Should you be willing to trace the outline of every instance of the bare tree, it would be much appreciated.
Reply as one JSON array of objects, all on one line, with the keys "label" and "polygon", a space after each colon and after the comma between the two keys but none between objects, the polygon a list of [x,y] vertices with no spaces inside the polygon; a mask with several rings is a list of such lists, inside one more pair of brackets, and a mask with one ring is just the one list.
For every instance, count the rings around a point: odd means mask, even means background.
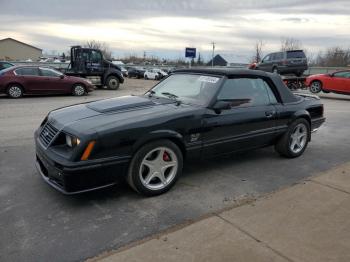
[{"label": "bare tree", "polygon": [[300,40],[290,37],[285,37],[281,39],[281,51],[289,51],[293,50],[302,49],[302,44]]},{"label": "bare tree", "polygon": [[263,50],[262,52],[264,45],[264,44],[262,40],[261,39],[257,41],[256,42],[254,48],[254,53],[255,51],[254,57],[253,55],[252,59],[253,64],[254,62],[259,63],[261,61],[263,54]]},{"label": "bare tree", "polygon": [[323,55],[321,52],[317,58],[317,63],[321,66],[335,66],[333,67],[341,66],[345,66],[343,67],[350,65],[350,49],[344,49],[340,47],[331,47],[330,49],[329,47]]},{"label": "bare tree", "polygon": [[102,50],[101,51],[105,59],[109,59],[109,61],[112,57],[112,53],[108,44],[104,42],[100,42],[95,40],[90,40],[85,43],[84,47],[96,49]]}]

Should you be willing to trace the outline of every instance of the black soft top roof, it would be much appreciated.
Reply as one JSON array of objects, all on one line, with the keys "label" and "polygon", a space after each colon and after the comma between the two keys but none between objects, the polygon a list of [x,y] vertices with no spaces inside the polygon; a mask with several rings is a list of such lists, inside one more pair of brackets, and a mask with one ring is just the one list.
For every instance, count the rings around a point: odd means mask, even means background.
[{"label": "black soft top roof", "polygon": [[241,69],[219,68],[204,68],[200,69],[196,68],[197,69],[179,69],[172,72],[175,74],[180,73],[195,74],[199,74],[212,75],[230,77],[258,77],[268,79],[270,79],[278,91],[283,103],[289,103],[298,101],[298,99],[288,88],[283,82],[281,78],[278,74],[263,72],[265,71],[246,69]]}]

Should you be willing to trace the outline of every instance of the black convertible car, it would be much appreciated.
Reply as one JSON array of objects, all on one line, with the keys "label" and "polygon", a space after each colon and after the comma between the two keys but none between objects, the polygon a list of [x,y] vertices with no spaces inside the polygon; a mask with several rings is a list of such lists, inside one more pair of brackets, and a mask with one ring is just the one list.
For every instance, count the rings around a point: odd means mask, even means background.
[{"label": "black convertible car", "polygon": [[324,121],[322,104],[317,96],[309,95],[296,95],[290,92],[278,75],[253,70],[195,69],[175,71],[175,72],[142,96],[128,96],[109,99],[71,106],[51,111],[35,133],[37,168],[46,182],[63,193],[70,194],[88,191],[113,185],[121,178],[125,178],[133,189],[140,193],[148,196],[160,194],[170,189],[182,173],[184,159],[205,158],[228,153],[273,145],[280,155],[290,158],[298,157],[305,151],[312,134]]}]

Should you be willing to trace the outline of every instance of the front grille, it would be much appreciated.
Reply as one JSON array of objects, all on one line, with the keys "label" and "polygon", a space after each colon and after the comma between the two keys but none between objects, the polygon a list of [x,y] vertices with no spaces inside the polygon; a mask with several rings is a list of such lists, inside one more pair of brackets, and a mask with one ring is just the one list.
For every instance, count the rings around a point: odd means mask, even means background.
[{"label": "front grille", "polygon": [[54,127],[48,122],[47,122],[43,128],[40,134],[40,139],[44,146],[49,146],[50,144],[56,136],[59,130]]}]

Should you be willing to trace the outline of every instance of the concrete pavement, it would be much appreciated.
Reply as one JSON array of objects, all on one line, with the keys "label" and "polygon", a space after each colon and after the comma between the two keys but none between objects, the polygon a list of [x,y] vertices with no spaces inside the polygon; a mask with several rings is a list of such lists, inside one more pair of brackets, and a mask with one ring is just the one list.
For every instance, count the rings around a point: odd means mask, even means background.
[{"label": "concrete pavement", "polygon": [[291,187],[286,188],[244,205],[232,209],[217,213],[196,222],[143,241],[100,256],[90,260],[105,262],[132,261],[235,261],[318,261],[350,261],[350,162],[340,166]]}]

